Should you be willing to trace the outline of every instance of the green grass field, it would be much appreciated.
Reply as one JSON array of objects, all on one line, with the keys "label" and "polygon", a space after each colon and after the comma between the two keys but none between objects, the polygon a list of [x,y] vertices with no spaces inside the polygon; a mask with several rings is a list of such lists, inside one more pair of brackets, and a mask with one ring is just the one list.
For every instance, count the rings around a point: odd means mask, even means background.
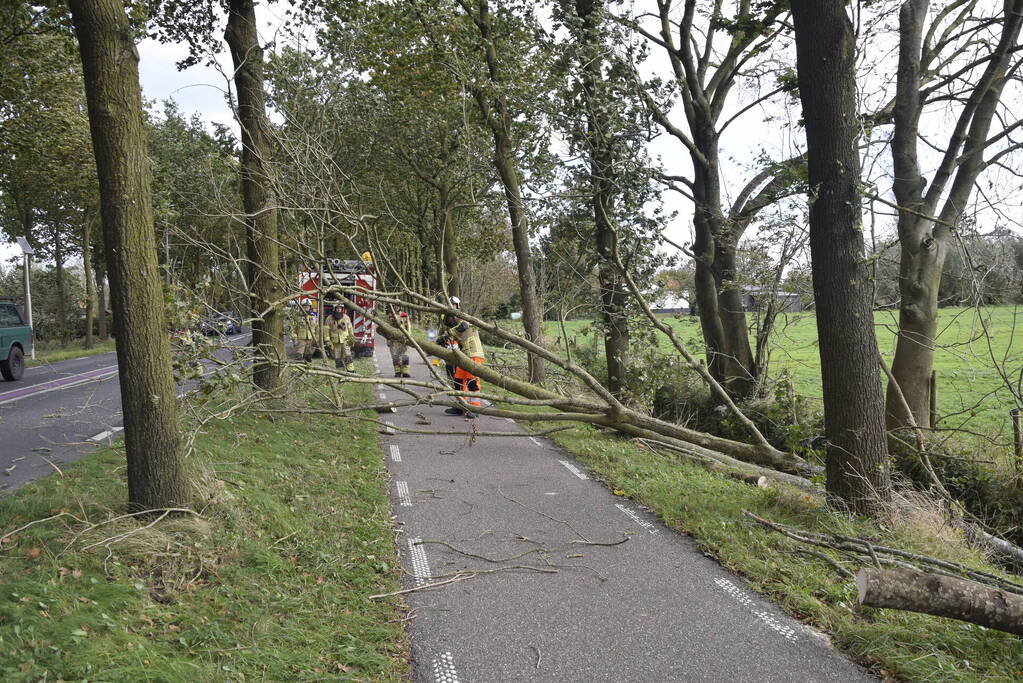
[{"label": "green grass field", "polygon": [[[1016,404],[1001,375],[1002,371],[1017,384],[1023,370],[1023,311],[1013,307],[984,308],[981,314],[971,308],[945,308],[940,311],[938,345],[935,358],[939,402],[939,429],[969,430],[975,434],[957,433],[956,438],[961,445],[983,452],[991,451],[990,438],[997,439],[999,448],[1011,446],[1012,434],[1009,412]],[[819,402],[821,395],[816,320],[812,312],[780,316],[773,339],[769,375],[778,376],[784,370],[790,371],[797,393]],[[890,363],[894,352],[897,311],[875,312],[875,325],[882,354]],[[690,350],[700,357],[703,349],[698,319],[687,316],[664,316],[690,345]],[[579,345],[595,344],[591,321],[575,320],[565,323],[569,339]],[[547,322],[546,335],[560,342],[561,332],[559,324]],[[667,339],[659,335],[659,347],[667,353],[673,351]]]}]

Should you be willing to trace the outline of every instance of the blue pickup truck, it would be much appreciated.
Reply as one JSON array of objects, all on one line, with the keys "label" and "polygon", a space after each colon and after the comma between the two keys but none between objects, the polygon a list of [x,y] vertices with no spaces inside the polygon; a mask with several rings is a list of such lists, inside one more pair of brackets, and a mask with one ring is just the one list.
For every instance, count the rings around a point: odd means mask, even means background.
[{"label": "blue pickup truck", "polygon": [[15,381],[21,379],[24,371],[24,356],[31,353],[33,338],[32,328],[27,323],[19,308],[12,301],[0,299],[0,374],[6,381]]}]

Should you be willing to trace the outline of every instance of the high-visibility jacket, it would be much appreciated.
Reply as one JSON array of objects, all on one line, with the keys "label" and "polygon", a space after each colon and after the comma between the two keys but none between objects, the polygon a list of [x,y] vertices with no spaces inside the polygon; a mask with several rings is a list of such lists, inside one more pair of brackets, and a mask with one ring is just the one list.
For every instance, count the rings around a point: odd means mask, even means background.
[{"label": "high-visibility jacket", "polygon": [[301,309],[293,316],[291,330],[292,338],[296,340],[310,340],[314,338],[314,331],[318,323],[318,316],[314,313],[310,313]]},{"label": "high-visibility jacket", "polygon": [[389,322],[394,326],[410,334],[411,332],[411,322],[407,313],[401,312],[397,316],[391,315],[389,317]]},{"label": "high-visibility jacket", "polygon": [[329,340],[331,344],[350,344],[354,343],[354,330],[352,322],[348,315],[342,315],[339,320],[331,316],[327,322]]},{"label": "high-visibility jacket", "polygon": [[448,335],[457,340],[463,353],[471,358],[484,358],[484,353],[483,346],[476,328],[463,321],[448,329]]}]

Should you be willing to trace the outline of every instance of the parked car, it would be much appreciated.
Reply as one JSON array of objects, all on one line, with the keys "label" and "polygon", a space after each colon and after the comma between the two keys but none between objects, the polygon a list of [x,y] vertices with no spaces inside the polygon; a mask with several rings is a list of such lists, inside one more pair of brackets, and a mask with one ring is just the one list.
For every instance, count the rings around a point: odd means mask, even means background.
[{"label": "parked car", "polygon": [[243,332],[243,329],[237,317],[231,312],[227,312],[223,314],[223,318],[225,333],[229,335],[239,334]]},{"label": "parked car", "polygon": [[33,329],[26,321],[20,310],[13,301],[5,300],[0,300],[0,373],[6,381],[15,381],[22,378],[24,371],[24,356],[31,353],[33,340]]}]

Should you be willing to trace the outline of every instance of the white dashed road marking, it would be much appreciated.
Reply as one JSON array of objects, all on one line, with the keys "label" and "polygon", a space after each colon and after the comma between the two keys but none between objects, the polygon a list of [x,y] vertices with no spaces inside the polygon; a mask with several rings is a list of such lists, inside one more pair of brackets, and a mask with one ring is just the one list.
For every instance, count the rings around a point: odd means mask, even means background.
[{"label": "white dashed road marking", "polygon": [[616,507],[623,512],[639,525],[648,531],[649,533],[654,534],[658,533],[657,527],[653,524],[645,520],[635,511],[621,504],[616,504]]},{"label": "white dashed road marking", "polygon": [[713,581],[721,589],[732,597],[740,604],[748,608],[753,614],[770,628],[778,633],[788,640],[794,642],[799,640],[794,629],[783,624],[767,611],[755,608],[754,600],[747,593],[726,578],[718,578]]},{"label": "white dashed road marking", "polygon": [[527,438],[529,438],[530,442],[531,441],[537,446],[542,448],[544,446],[543,445],[540,441],[535,438],[531,436]]},{"label": "white dashed road marking", "polygon": [[421,586],[428,582],[432,576],[424,548],[421,544],[421,539],[417,538],[410,538],[408,541],[409,552],[412,568],[412,574],[415,580],[416,587]]},{"label": "white dashed road marking", "polygon": [[453,658],[450,652],[446,652],[438,657],[433,658],[432,665],[434,680],[438,683],[460,683],[457,671],[454,666],[453,662]]},{"label": "white dashed road marking", "polygon": [[390,450],[391,458],[393,462],[402,462],[402,460],[399,449],[398,445],[391,445]]},{"label": "white dashed road marking", "polygon": [[104,431],[93,436],[88,438],[90,441],[99,442],[104,440],[123,430],[123,427],[115,427],[111,429]]},{"label": "white dashed road marking", "polygon": [[558,461],[577,477],[584,480],[588,479],[588,476],[582,472],[570,462],[562,460]]},{"label": "white dashed road marking", "polygon": [[401,506],[412,506],[407,481],[396,481],[396,487],[398,496]]}]

